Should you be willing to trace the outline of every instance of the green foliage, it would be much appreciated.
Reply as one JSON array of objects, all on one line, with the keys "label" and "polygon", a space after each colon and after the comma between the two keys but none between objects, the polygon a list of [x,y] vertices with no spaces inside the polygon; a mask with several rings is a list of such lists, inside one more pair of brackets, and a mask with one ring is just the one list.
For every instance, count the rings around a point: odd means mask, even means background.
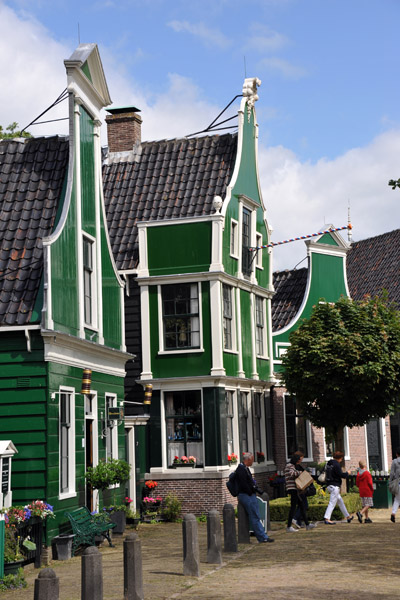
[{"label": "green foliage", "polygon": [[207,522],[207,514],[203,513],[201,515],[196,518],[198,522]]},{"label": "green foliage", "polygon": [[290,337],[291,344],[283,358],[285,384],[289,392],[295,395],[303,415],[318,427],[325,427],[328,436],[337,440],[339,432],[345,427],[364,426],[371,418],[382,417],[398,409],[400,389],[400,314],[387,300],[387,295],[373,298],[367,297],[361,301],[354,301],[343,297],[335,303],[322,302],[314,307],[311,315]]},{"label": "green foliage", "polygon": [[108,462],[102,461],[95,467],[88,467],[87,471],[85,475],[87,482],[91,485],[93,489],[99,489],[103,491],[112,485],[121,484],[128,480],[130,473],[131,466],[125,461],[121,459],[112,459]]},{"label": "green foliage", "polygon": [[[309,521],[319,521],[323,520],[325,512],[329,502],[329,497],[327,493],[325,497],[317,496],[308,498],[309,506],[307,513]],[[271,521],[287,521],[290,507],[290,499],[287,497],[269,501]],[[361,500],[358,494],[353,494],[349,493],[342,496],[347,509],[350,514],[355,512],[361,509]],[[342,519],[343,515],[337,507],[333,510],[332,519]]]},{"label": "green foliage", "polygon": [[21,567],[16,575],[12,574],[6,575],[0,580],[0,591],[5,591],[11,589],[19,589],[27,587],[27,583],[24,577],[24,571]]},{"label": "green foliage", "polygon": [[15,527],[5,527],[4,553],[4,562],[9,563],[17,561],[23,558],[23,556],[20,550],[20,541],[18,537],[18,533]]},{"label": "green foliage", "polygon": [[392,187],[393,190],[397,188],[395,187],[399,187],[400,189],[400,179],[396,180],[389,180],[388,185]]},{"label": "green foliage", "polygon": [[182,503],[176,495],[170,493],[166,497],[164,501],[163,510],[163,514],[166,520],[169,521],[176,522],[179,518],[181,513]]},{"label": "green foliage", "polygon": [[10,139],[20,137],[26,138],[30,138],[34,137],[29,133],[25,131],[21,132],[18,128],[18,123],[14,122],[7,126],[5,130],[4,130],[2,126],[0,124],[0,140],[5,139]]}]

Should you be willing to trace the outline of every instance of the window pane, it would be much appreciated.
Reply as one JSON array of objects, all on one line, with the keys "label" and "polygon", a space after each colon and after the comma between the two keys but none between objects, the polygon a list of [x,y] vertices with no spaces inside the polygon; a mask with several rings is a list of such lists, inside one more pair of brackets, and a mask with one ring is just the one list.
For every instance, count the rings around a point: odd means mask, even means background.
[{"label": "window pane", "polygon": [[253,400],[253,433],[254,453],[255,457],[257,452],[261,452],[261,410],[260,393],[255,393]]},{"label": "window pane", "polygon": [[199,309],[198,288],[197,284],[184,284],[180,285],[171,285],[163,286],[162,291],[163,318],[164,328],[164,348],[169,349],[196,348],[200,347],[200,328]]},{"label": "window pane", "polygon": [[247,403],[247,393],[243,392],[240,392],[239,397],[239,433],[240,449],[241,453],[248,451],[248,444],[247,421],[248,414]]},{"label": "window pane", "polygon": [[167,456],[168,466],[172,465],[175,456],[181,457],[183,455],[196,457],[196,465],[201,465],[203,461],[202,429],[201,406],[201,392],[197,390],[185,392],[169,392],[165,394],[166,429],[167,433]]},{"label": "window pane", "polygon": [[249,210],[243,207],[242,238],[242,270],[245,275],[251,275],[251,264],[252,254],[249,250],[251,237],[251,214]]},{"label": "window pane", "polygon": [[232,349],[232,287],[223,284],[223,321],[224,343],[224,349]]},{"label": "window pane", "polygon": [[234,452],[233,439],[233,391],[226,391],[225,394],[226,409],[227,431],[227,453],[230,454]]},{"label": "window pane", "polygon": [[265,409],[266,429],[266,433],[267,457],[266,455],[267,460],[273,460],[273,431],[272,402],[271,393],[266,393],[265,396]]},{"label": "window pane", "polygon": [[307,458],[308,454],[307,429],[307,424],[305,418],[296,413],[296,400],[294,396],[285,396],[286,429],[287,449],[289,456],[298,450],[302,451]]}]

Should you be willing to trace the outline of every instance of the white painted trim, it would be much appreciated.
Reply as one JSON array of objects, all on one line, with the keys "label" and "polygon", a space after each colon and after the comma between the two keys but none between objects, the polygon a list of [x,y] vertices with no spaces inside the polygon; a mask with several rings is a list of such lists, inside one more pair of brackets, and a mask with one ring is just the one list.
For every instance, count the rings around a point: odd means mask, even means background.
[{"label": "white painted trim", "polygon": [[211,253],[211,262],[209,270],[212,272],[219,272],[224,271],[223,260],[223,234],[224,218],[222,215],[218,215],[218,218],[212,219],[212,230]]},{"label": "white painted trim", "polygon": [[[204,352],[203,335],[202,303],[202,291],[201,282],[191,280],[184,283],[197,285],[198,294],[199,328],[199,348],[175,349],[167,350],[164,346],[164,332],[163,325],[162,302],[162,285],[157,285],[157,296],[158,314],[159,336],[158,346],[159,346],[158,355],[182,354]],[[166,285],[173,285],[178,282],[170,282]]]},{"label": "white painted trim", "polygon": [[[234,259],[238,260],[239,258],[239,254],[238,250],[239,246],[239,240],[238,236],[239,232],[239,224],[237,220],[231,218],[231,233],[229,242],[230,252],[230,256]],[[234,252],[232,255],[232,226],[236,227],[235,228],[236,235],[234,238]]]},{"label": "white painted trim", "polygon": [[90,368],[94,371],[116,376],[119,377],[125,377],[125,365],[126,361],[133,358],[133,355],[122,351],[103,346],[87,340],[83,340],[71,335],[53,331],[41,331],[44,343],[44,358],[46,362],[53,362],[80,368]]},{"label": "white painted trim", "polygon": [[19,332],[17,331],[23,332],[27,330],[30,331],[35,330],[39,330],[41,329],[41,325],[21,325],[17,326],[1,326],[0,329],[0,333],[9,332]]},{"label": "white painted trim", "polygon": [[382,467],[384,471],[388,471],[389,469],[388,463],[387,444],[386,422],[386,418],[380,418],[379,421],[379,425],[381,429],[381,436],[380,434],[381,443],[382,449],[381,447],[382,457]]},{"label": "white painted trim", "polygon": [[77,282],[79,335],[81,338],[85,338],[84,325],[84,316],[83,309],[84,303],[82,274],[83,254],[82,241],[82,203],[81,196],[80,141],[80,112],[78,103],[76,102],[74,112],[75,136],[75,187],[76,209],[76,233],[77,255],[77,267],[78,273]]},{"label": "white painted trim", "polygon": [[272,328],[267,326],[271,323],[267,320],[268,316],[266,305],[267,299],[262,297],[257,294],[254,294],[254,314],[253,312],[255,335],[255,351],[257,351],[256,336],[257,325],[256,320],[256,309],[257,295],[261,300],[262,304],[263,322],[263,337],[262,341],[263,347],[263,354],[261,355],[256,353],[256,358],[264,360],[269,360],[268,349],[268,341],[267,328],[270,329]]},{"label": "white painted trim", "polygon": [[[98,432],[98,391],[91,391],[92,399],[92,412],[89,416],[85,414],[85,420],[92,420],[93,436],[93,444],[92,448],[93,458],[93,467],[97,466],[99,461],[98,444],[99,437]],[[95,510],[98,509],[99,491],[97,490],[93,490],[93,506]],[[86,446],[87,442],[86,437],[86,428],[85,430],[85,467],[87,470],[86,459]],[[85,404],[85,398],[84,401]],[[85,411],[85,405],[84,408]]]},{"label": "white painted trim", "polygon": [[[221,215],[226,216],[227,209],[232,196],[232,191],[237,181],[238,175],[242,160],[243,144],[243,136],[244,114],[246,99],[242,98],[239,109],[238,114],[238,129],[237,150],[233,174],[232,175],[231,180],[227,187],[225,197],[221,211]],[[238,268],[239,273],[241,270],[241,263]],[[240,255],[239,256],[239,262],[241,262]],[[240,230],[239,232],[239,241],[240,239]]]},{"label": "white painted trim", "polygon": [[100,344],[104,344],[103,323],[103,303],[102,284],[103,280],[102,273],[102,245],[101,236],[100,205],[101,201],[100,194],[100,181],[98,175],[101,171],[101,166],[100,127],[100,121],[95,121],[93,132],[94,156],[94,175],[95,197],[95,219],[96,241],[94,242],[96,250],[96,292],[97,310],[96,312],[99,341]]},{"label": "white painted trim", "polygon": [[[59,488],[58,499],[61,500],[76,496],[76,464],[75,460],[76,440],[76,418],[75,395],[75,388],[67,386],[59,386],[59,418],[58,422],[59,452],[58,462],[59,470]],[[69,452],[68,459],[68,477],[70,484],[69,488],[67,492],[61,492],[61,423],[60,419],[61,415],[60,403],[61,403],[61,394],[67,394],[70,398],[70,407],[71,425],[68,431],[68,448]]]},{"label": "white painted trim", "polygon": [[[99,312],[98,301],[102,294],[101,293],[102,280],[101,275],[101,264],[99,272],[97,239],[85,231],[82,231],[81,239],[82,245],[82,261],[78,265],[78,269],[79,275],[82,279],[82,293],[84,294],[84,276],[83,253],[83,243],[85,238],[91,244],[93,269],[92,272],[92,299],[91,303],[92,323],[89,323],[84,320],[84,310],[82,311],[83,317],[83,327],[98,332],[100,335],[99,324]],[[83,296],[83,303],[84,301],[84,295]]]},{"label": "white painted trim", "polygon": [[220,376],[224,376],[226,373],[223,361],[223,342],[222,303],[222,297],[221,284],[217,281],[212,281],[210,284],[210,306],[213,308],[210,310],[211,326],[211,342],[212,356],[211,375]]},{"label": "white painted trim", "polygon": [[152,379],[151,362],[150,330],[150,318],[149,295],[149,287],[146,285],[140,287],[140,309],[141,325],[142,347],[142,372],[140,378],[143,379]]},{"label": "white painted trim", "polygon": [[129,424],[125,422],[125,431],[127,446],[127,458],[128,462],[131,466],[130,477],[128,481],[128,495],[133,501],[131,507],[132,510],[137,510],[138,506],[136,495],[136,471],[135,448],[136,447],[135,440],[135,432],[134,425]]},{"label": "white painted trim", "polygon": [[117,407],[117,403],[118,399],[116,393],[111,393],[106,391],[104,395],[104,407],[105,413],[106,431],[106,435],[111,435],[111,459],[118,459],[118,425],[114,422],[114,426],[112,427],[109,426],[107,416],[107,399],[110,398],[112,407]]},{"label": "white painted trim", "polygon": [[[344,451],[345,457],[344,455],[344,460],[350,460],[351,456],[349,440],[349,429],[346,425],[343,432],[344,446],[345,446]],[[325,461],[329,461],[332,457],[327,455],[326,448],[327,448],[326,439],[325,429],[323,426],[322,431],[323,431],[324,447],[324,455]]]},{"label": "white painted trim", "polygon": [[137,227],[139,232],[144,229],[152,227],[163,227],[171,225],[184,225],[196,223],[200,223],[204,222],[208,223],[211,221],[223,221],[225,220],[221,217],[221,213],[216,213],[208,215],[195,217],[175,218],[158,220],[146,221],[142,221],[137,223]]},{"label": "white painted trim", "polygon": [[[262,250],[258,251],[256,251],[256,256],[254,260],[255,266],[255,268],[261,271],[264,270],[263,264],[262,261]],[[255,236],[256,238],[255,243],[255,247],[259,247],[263,245],[262,242],[262,234],[256,231],[256,235]]]}]

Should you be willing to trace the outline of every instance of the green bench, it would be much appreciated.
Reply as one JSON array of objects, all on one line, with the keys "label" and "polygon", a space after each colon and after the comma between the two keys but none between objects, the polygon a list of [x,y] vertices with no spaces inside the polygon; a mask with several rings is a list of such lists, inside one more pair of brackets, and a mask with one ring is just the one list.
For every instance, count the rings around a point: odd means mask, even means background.
[{"label": "green bench", "polygon": [[101,518],[96,518],[92,515],[87,507],[81,507],[65,513],[71,524],[74,536],[74,539],[72,549],[72,556],[80,545],[95,546],[95,536],[102,536],[107,539],[110,547],[114,547],[111,540],[110,534],[110,530],[114,528],[117,524],[110,522],[107,514],[101,515]]}]

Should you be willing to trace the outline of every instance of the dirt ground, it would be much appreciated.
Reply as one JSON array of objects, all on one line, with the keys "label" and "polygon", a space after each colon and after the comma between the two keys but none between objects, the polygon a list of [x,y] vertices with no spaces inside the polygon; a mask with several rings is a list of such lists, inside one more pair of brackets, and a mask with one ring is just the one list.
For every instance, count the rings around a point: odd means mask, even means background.
[{"label": "dirt ground", "polygon": [[[272,524],[271,536],[275,538],[275,544],[258,544],[253,537],[250,545],[240,545],[238,553],[223,553],[223,565],[218,567],[206,563],[207,545],[207,530],[205,522],[198,524],[200,546],[201,576],[197,578],[183,576],[182,547],[182,525],[170,523],[141,524],[138,531],[142,545],[144,594],[145,599],[159,600],[196,598],[205,599],[256,599],[281,600],[302,598],[323,600],[358,600],[362,597],[368,600],[387,600],[400,597],[400,513],[396,524],[390,523],[390,509],[371,511],[372,524],[359,524],[356,517],[351,524],[339,522],[334,527],[319,523],[317,529],[288,534],[282,524]],[[123,538],[114,536],[115,548],[102,547],[104,592],[104,600],[123,600]],[[51,566],[60,580],[60,600],[80,600],[80,558],[76,557],[68,561],[52,561]],[[32,600],[35,579],[39,572],[28,566],[25,570],[28,583],[28,589],[0,593],[1,600]]]}]

